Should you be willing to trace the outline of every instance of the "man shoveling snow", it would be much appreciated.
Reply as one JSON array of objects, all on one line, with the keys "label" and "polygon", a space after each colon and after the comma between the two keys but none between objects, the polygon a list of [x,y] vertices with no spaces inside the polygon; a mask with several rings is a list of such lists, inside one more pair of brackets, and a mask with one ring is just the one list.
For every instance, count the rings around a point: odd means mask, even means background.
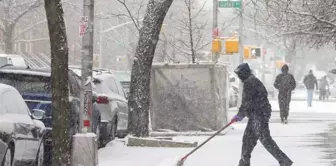
[{"label": "man shoveling snow", "polygon": [[258,78],[253,75],[249,66],[247,63],[243,63],[238,66],[235,72],[243,83],[243,90],[242,105],[240,106],[238,114],[234,116],[233,121],[241,121],[245,117],[249,118],[243,137],[243,143],[242,147],[241,158],[239,162],[239,166],[250,166],[250,162],[251,154],[258,141],[259,140],[272,156],[278,160],[280,166],[291,166],[293,163],[284,152],[282,152],[276,143],[272,138],[270,134],[269,124],[269,120],[271,116],[271,106],[268,99],[268,94],[266,89],[262,82]]}]

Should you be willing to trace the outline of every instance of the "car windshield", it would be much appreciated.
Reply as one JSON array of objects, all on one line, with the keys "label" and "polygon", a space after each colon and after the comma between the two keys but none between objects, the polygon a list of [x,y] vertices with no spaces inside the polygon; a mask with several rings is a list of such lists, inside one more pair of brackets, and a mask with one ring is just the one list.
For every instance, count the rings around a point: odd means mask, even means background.
[{"label": "car windshield", "polygon": [[51,94],[51,90],[50,77],[39,76],[31,75],[20,74],[6,73],[0,73],[0,83],[2,83],[10,85],[14,87],[22,94],[33,93],[37,94],[35,93]]},{"label": "car windshield", "polygon": [[131,80],[131,75],[130,73],[125,71],[126,72],[116,71],[118,72],[113,72],[113,75],[121,82],[130,82]]}]

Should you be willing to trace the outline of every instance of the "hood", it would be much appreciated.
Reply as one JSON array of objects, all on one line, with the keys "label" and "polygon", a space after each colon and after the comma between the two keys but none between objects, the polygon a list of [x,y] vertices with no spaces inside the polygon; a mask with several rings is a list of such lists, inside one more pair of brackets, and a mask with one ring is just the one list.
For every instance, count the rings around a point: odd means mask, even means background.
[{"label": "hood", "polygon": [[247,63],[243,63],[239,65],[235,70],[236,71],[234,71],[242,82],[245,82],[250,75],[252,75],[252,72],[248,64]]},{"label": "hood", "polygon": [[284,65],[283,65],[281,69],[282,73],[288,73],[289,69],[288,65],[286,64]]}]

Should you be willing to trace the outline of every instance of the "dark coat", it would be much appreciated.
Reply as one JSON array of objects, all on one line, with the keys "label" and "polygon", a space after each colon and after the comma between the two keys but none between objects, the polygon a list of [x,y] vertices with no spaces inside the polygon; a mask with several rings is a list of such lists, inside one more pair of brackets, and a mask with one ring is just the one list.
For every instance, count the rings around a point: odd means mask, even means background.
[{"label": "dark coat", "polygon": [[278,92],[288,92],[293,91],[296,87],[296,82],[294,76],[292,74],[288,73],[288,66],[286,65],[285,64],[282,68],[282,73],[277,76],[274,83],[274,87],[280,91]]},{"label": "dark coat", "polygon": [[[313,90],[313,89],[318,87],[318,83],[316,77],[311,73],[306,76],[304,78],[303,82],[308,90]],[[316,86],[316,87],[313,86],[317,85]]]},{"label": "dark coat", "polygon": [[247,116],[249,118],[264,118],[269,119],[271,115],[271,106],[268,99],[268,94],[266,89],[262,82],[256,77],[253,75],[249,66],[247,63],[242,63],[244,64],[239,65],[235,71],[235,72],[244,84],[243,87],[242,103],[239,109],[238,116],[243,117]]}]

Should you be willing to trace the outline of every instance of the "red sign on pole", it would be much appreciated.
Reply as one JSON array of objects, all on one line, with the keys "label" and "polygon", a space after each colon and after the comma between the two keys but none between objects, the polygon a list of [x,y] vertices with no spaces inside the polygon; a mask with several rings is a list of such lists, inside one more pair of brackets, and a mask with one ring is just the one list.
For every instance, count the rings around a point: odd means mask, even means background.
[{"label": "red sign on pole", "polygon": [[214,28],[212,34],[212,36],[214,39],[218,37],[219,35],[219,29],[218,28]]},{"label": "red sign on pole", "polygon": [[88,26],[88,17],[84,16],[83,16],[80,21],[79,31],[79,35],[82,36],[84,36],[85,32],[86,33]]}]

